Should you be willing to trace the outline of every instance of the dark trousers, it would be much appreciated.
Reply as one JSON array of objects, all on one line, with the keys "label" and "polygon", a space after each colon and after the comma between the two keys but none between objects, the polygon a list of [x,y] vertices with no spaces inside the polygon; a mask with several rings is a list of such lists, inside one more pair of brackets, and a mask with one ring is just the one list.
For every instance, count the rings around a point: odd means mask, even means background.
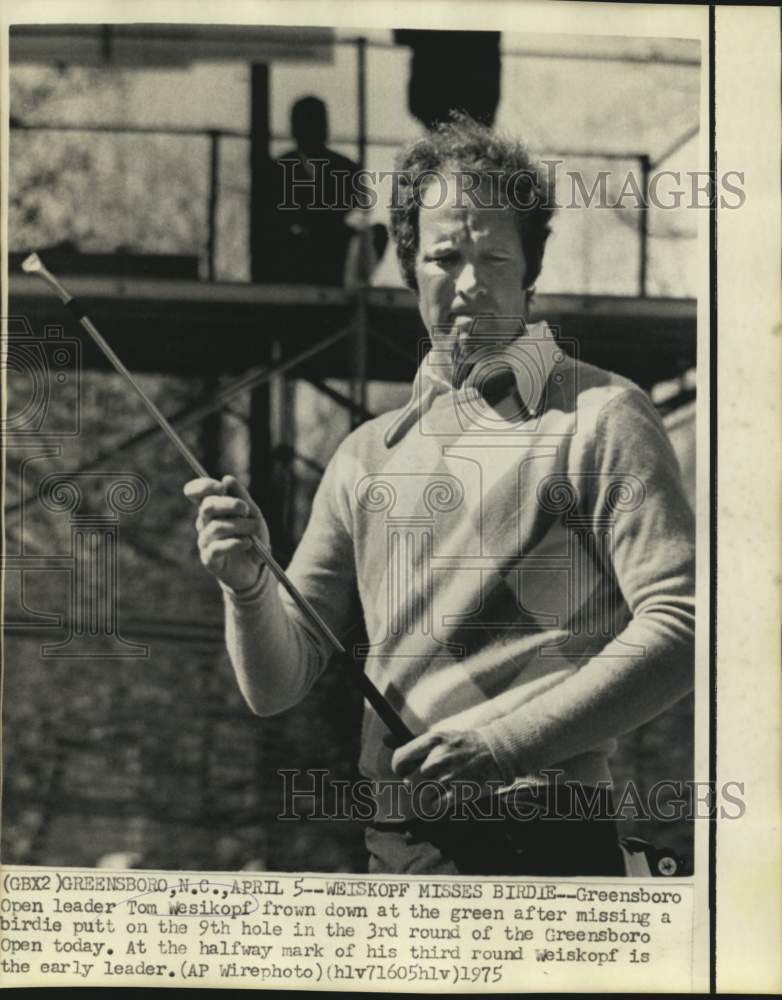
[{"label": "dark trousers", "polygon": [[570,787],[551,787],[540,790],[526,788],[513,793],[513,800],[503,799],[498,810],[502,818],[443,819],[438,821],[407,820],[402,823],[371,823],[366,830],[366,843],[369,853],[370,874],[452,874],[498,876],[520,875],[557,877],[578,876],[624,876],[625,869],[612,810],[611,793],[606,789],[583,788],[581,796],[574,796]]}]

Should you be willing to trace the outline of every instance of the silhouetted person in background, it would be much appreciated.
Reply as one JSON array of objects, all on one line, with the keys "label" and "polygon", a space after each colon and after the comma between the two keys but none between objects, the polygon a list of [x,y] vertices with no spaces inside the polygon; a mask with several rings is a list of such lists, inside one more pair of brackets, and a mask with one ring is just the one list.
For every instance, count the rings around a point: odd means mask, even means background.
[{"label": "silhouetted person in background", "polygon": [[328,148],[328,118],[326,104],[315,96],[307,96],[295,102],[291,110],[291,130],[296,146],[282,155],[275,163],[274,209],[270,224],[270,245],[264,274],[268,280],[339,286],[343,284],[346,255],[351,232],[345,220],[352,207],[351,192],[358,165],[348,158]]}]

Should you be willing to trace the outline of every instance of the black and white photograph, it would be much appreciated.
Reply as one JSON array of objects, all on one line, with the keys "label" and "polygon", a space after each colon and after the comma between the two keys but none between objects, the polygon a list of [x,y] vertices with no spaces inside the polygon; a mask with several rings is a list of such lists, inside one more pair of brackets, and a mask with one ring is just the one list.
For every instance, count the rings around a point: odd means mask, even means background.
[{"label": "black and white photograph", "polygon": [[[199,18],[85,19],[11,24],[8,36],[4,464],[2,865],[33,868],[143,874],[218,872],[260,894],[256,918],[274,916],[275,875],[434,878],[444,894],[469,899],[473,876],[515,886],[569,878],[615,889],[618,909],[584,916],[580,941],[633,944],[619,957],[640,965],[650,933],[625,884],[662,903],[709,885],[708,818],[740,819],[747,809],[739,770],[715,786],[710,768],[714,464],[710,259],[715,208],[739,214],[748,197],[741,163],[711,160],[708,31],[667,30],[663,5],[649,4],[636,32],[574,15],[571,29],[560,4],[513,4],[516,15],[465,27],[459,19],[333,17],[333,24],[293,14],[245,24]],[[421,935],[414,960],[467,962],[469,948]],[[188,976],[124,956],[114,968],[96,946],[107,975]],[[515,913],[524,934],[485,956],[509,963],[532,937],[533,906]],[[541,29],[541,7],[557,8],[556,27]],[[91,975],[75,954],[63,975]],[[141,914],[186,913],[135,902]],[[546,931],[546,948],[572,939]],[[602,943],[596,965],[617,961]]]},{"label": "black and white photograph", "polygon": [[[408,29],[356,37],[324,29],[93,25],[11,30],[10,302],[34,327],[11,331],[7,518],[10,547],[6,625],[12,646],[6,691],[11,752],[3,834],[7,861],[98,865],[117,853],[141,867],[408,871],[485,874],[621,874],[620,837],[641,838],[658,875],[693,863],[689,822],[649,818],[649,791],[666,779],[656,810],[692,777],[696,306],[697,168],[701,56],[697,42]],[[33,251],[76,299],[131,373],[118,372],[28,262]],[[481,807],[439,801],[453,780],[507,803],[508,822],[480,821]],[[401,739],[368,699],[341,646],[407,731]],[[144,405],[149,398],[206,472],[196,475]],[[271,576],[255,536],[291,574],[289,588]],[[456,829],[464,859],[431,844],[429,825],[439,839]],[[502,838],[487,851],[487,830]]]}]

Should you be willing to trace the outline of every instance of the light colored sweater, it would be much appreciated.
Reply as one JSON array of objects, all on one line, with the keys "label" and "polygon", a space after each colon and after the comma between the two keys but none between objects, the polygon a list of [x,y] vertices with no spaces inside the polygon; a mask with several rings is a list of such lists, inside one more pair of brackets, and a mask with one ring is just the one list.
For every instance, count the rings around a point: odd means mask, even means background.
[{"label": "light colored sweater", "polygon": [[[691,689],[693,674],[694,600],[694,526],[674,455],[659,418],[646,394],[627,380],[564,355],[543,323],[513,344],[515,382],[501,403],[490,406],[478,391],[480,368],[456,391],[445,376],[448,361],[433,348],[418,370],[409,406],[365,423],[343,441],[327,468],[315,498],[310,521],[287,572],[337,634],[344,634],[362,613],[369,638],[366,671],[416,735],[433,728],[478,730],[488,743],[507,785],[547,780],[541,769],[560,769],[563,778],[588,783],[611,779],[606,761],[620,735],[648,721]],[[265,569],[255,587],[238,594],[224,587],[227,645],[244,696],[257,714],[273,715],[300,701],[327,665],[329,649]],[[383,725],[368,705],[364,717],[360,771],[370,779],[393,779]]]}]

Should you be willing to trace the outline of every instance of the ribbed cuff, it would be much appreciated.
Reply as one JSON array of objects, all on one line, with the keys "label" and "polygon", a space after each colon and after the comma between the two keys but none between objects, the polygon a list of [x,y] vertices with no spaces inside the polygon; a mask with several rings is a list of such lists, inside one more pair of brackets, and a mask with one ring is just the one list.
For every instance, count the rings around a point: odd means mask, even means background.
[{"label": "ribbed cuff", "polygon": [[260,569],[256,582],[245,588],[237,589],[232,588],[223,582],[219,581],[220,586],[226,599],[237,605],[251,605],[256,604],[263,594],[266,588],[271,574],[267,565],[263,564]]},{"label": "ribbed cuff", "polygon": [[535,759],[538,755],[534,749],[539,746],[540,736],[539,729],[533,714],[527,711],[526,706],[508,717],[495,719],[477,730],[489,747],[504,781],[510,784],[522,777],[527,776],[541,766],[540,761]]}]

